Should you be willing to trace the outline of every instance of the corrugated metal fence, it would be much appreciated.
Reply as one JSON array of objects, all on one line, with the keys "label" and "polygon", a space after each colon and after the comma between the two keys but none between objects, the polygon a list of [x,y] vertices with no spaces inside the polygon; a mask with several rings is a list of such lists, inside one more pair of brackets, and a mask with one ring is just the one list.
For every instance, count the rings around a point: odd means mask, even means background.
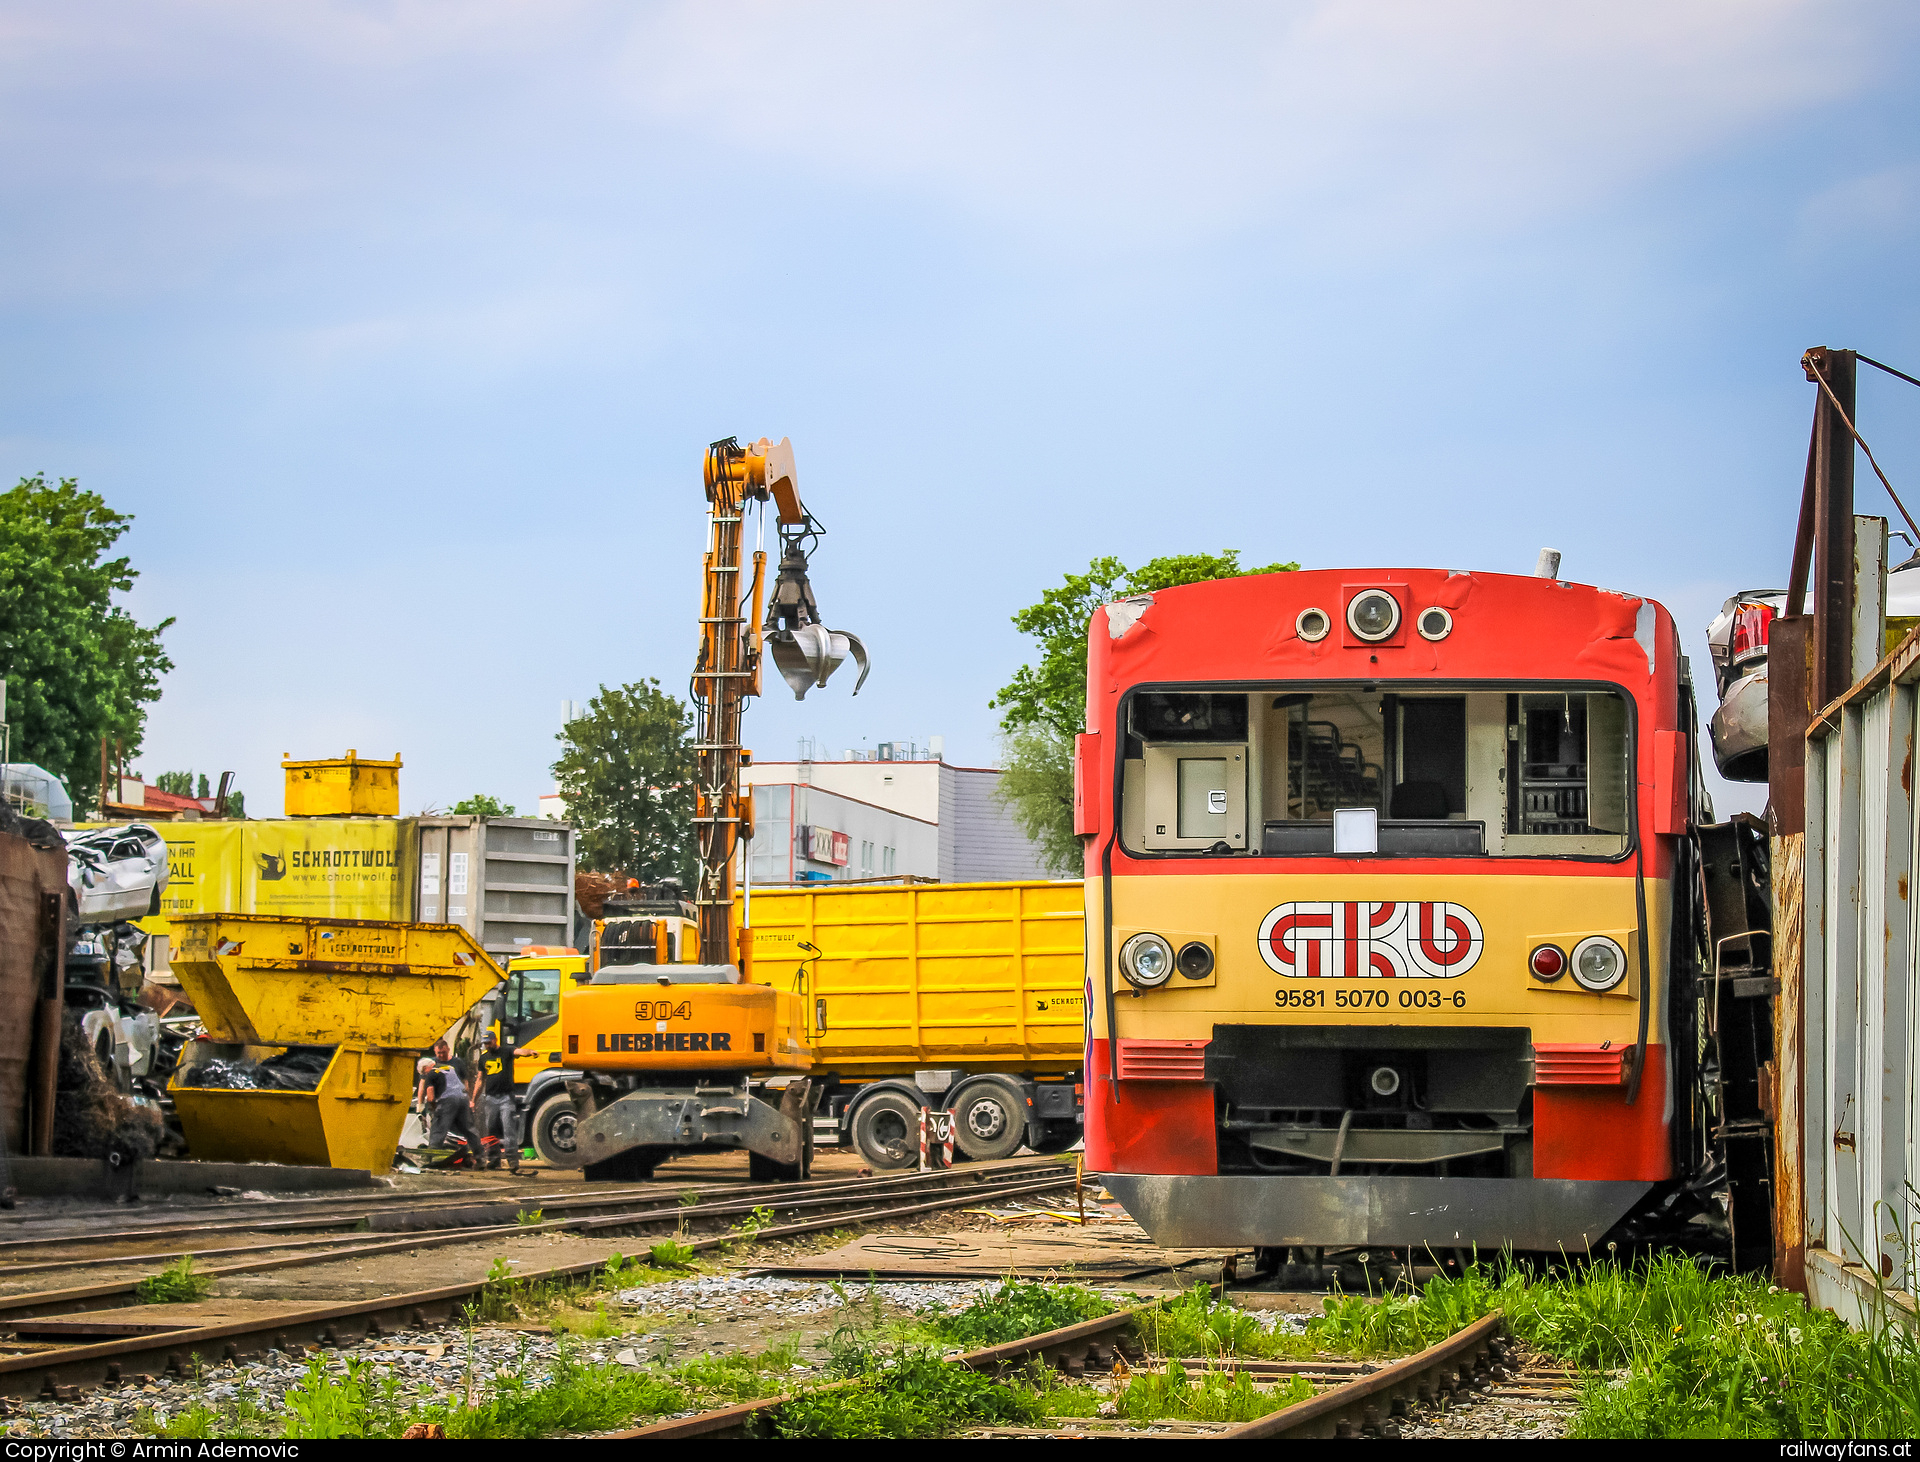
[{"label": "corrugated metal fence", "polygon": [[1916,1134],[1920,1132],[1920,1071],[1916,1070],[1915,1018],[1920,1009],[1912,887],[1917,862],[1914,778],[1916,695],[1920,687],[1920,636],[1912,636],[1810,726],[1806,751],[1805,927],[1799,1094],[1808,1291],[1814,1302],[1856,1319],[1883,1294],[1911,1314],[1916,1286],[1915,1248],[1920,1242],[1920,1165],[1916,1165]]}]

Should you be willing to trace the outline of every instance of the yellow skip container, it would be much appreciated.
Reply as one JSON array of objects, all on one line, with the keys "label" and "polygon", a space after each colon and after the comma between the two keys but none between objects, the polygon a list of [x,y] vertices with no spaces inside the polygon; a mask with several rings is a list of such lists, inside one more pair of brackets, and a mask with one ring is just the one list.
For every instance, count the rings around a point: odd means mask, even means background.
[{"label": "yellow skip container", "polygon": [[356,816],[397,816],[399,807],[398,772],[403,764],[398,754],[391,760],[360,759],[354,749],[341,758],[298,760],[283,756],[285,780],[284,809],[287,817]]},{"label": "yellow skip container", "polygon": [[[183,1051],[170,1090],[194,1158],[387,1170],[395,1153],[411,1095],[413,1062],[503,978],[500,970],[465,930],[455,926],[220,913],[175,916],[172,967],[205,1023],[209,1037]],[[333,1048],[316,1090],[276,1090],[182,1085],[198,1065],[213,1060],[261,1060],[294,1046]]]}]

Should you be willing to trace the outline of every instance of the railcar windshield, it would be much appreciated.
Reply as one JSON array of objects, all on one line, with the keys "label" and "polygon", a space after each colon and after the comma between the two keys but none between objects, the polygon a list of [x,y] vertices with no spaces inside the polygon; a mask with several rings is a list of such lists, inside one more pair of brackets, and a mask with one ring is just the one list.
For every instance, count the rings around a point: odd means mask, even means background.
[{"label": "railcar windshield", "polygon": [[1121,823],[1125,847],[1134,852],[1327,856],[1334,855],[1619,857],[1630,848],[1631,724],[1626,697],[1595,686],[1526,684],[1499,688],[1365,685],[1221,691],[1205,689],[1136,692],[1128,701]]}]

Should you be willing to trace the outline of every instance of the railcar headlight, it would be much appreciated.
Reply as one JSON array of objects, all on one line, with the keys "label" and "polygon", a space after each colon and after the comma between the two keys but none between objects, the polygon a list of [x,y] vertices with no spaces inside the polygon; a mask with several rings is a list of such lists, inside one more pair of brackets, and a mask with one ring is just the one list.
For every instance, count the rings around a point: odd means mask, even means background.
[{"label": "railcar headlight", "polygon": [[1301,611],[1296,620],[1296,631],[1301,641],[1316,642],[1326,637],[1330,628],[1330,620],[1325,611],[1317,608],[1309,608]]},{"label": "railcar headlight", "polygon": [[1383,640],[1392,635],[1399,625],[1401,612],[1398,602],[1391,594],[1379,589],[1369,589],[1357,594],[1348,606],[1347,621],[1354,634],[1363,641],[1374,642]]},{"label": "railcar headlight", "polygon": [[1174,954],[1167,940],[1156,934],[1146,933],[1133,936],[1121,947],[1120,958],[1121,973],[1134,986],[1145,989],[1158,988],[1169,979],[1175,968]]},{"label": "railcar headlight", "polygon": [[1212,949],[1201,941],[1190,941],[1181,948],[1176,959],[1176,967],[1183,977],[1196,981],[1204,979],[1213,971],[1215,959]]},{"label": "railcar headlight", "polygon": [[1416,627],[1421,636],[1431,641],[1436,641],[1446,638],[1454,624],[1449,610],[1436,606],[1422,610],[1416,617]]},{"label": "railcar headlight", "polygon": [[1574,978],[1583,988],[1596,992],[1603,992],[1619,985],[1626,972],[1626,955],[1618,944],[1606,936],[1590,936],[1575,945],[1570,962]]},{"label": "railcar headlight", "polygon": [[1567,967],[1566,956],[1560,948],[1552,944],[1543,944],[1533,950],[1529,958],[1529,968],[1535,978],[1548,983],[1555,981],[1565,974]]}]

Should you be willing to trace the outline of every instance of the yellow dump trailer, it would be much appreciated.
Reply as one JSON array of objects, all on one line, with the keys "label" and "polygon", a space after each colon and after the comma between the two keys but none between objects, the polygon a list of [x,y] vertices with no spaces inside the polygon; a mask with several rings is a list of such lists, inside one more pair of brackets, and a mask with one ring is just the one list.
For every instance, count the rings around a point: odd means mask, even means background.
[{"label": "yellow dump trailer", "polygon": [[[193,1157],[212,1160],[264,1161],[386,1170],[396,1149],[411,1095],[413,1062],[501,979],[501,971],[466,931],[456,926],[229,914],[177,915],[173,969],[206,1024],[209,1037],[183,1051],[170,1090]],[[316,1088],[291,1090],[204,1084],[208,1070],[254,1070],[295,1047],[331,1048]]]},{"label": "yellow dump trailer", "polygon": [[750,914],[754,978],[801,994],[813,1064],[815,1141],[826,1146],[851,1142],[877,1168],[898,1168],[917,1161],[921,1110],[951,1111],[956,1144],[970,1157],[987,1160],[1009,1156],[1023,1145],[1045,1152],[1065,1150],[1079,1140],[1084,1042],[1084,899],[1080,881],[818,887],[753,891]]},{"label": "yellow dump trailer", "polygon": [[1084,900],[1081,883],[1065,881],[865,886],[754,891],[751,913],[755,978],[803,993],[815,1066],[850,1076],[908,1073],[925,1066],[1016,1062],[1021,1070],[1062,1072],[1079,1067],[1084,1047]]}]

